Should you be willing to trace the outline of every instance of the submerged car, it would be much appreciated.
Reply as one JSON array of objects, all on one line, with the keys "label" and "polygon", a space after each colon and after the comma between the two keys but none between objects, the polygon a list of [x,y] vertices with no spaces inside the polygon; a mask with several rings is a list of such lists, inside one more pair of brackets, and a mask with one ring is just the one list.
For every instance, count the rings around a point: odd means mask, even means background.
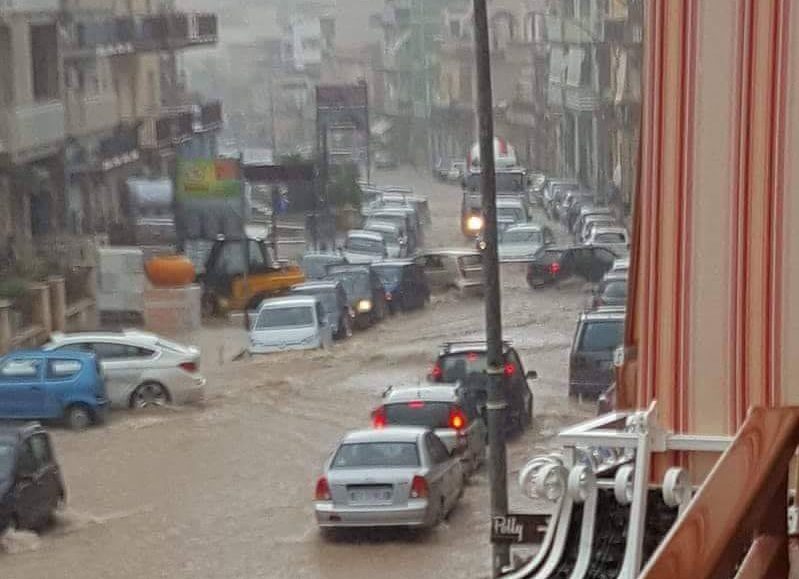
[{"label": "submerged car", "polygon": [[0,358],[0,419],[41,420],[63,420],[71,429],[80,430],[92,424],[103,423],[109,405],[101,365],[94,354],[75,351],[55,351],[33,350],[29,351],[17,351]]},{"label": "submerged car", "polygon": [[[441,346],[437,359],[428,377],[431,382],[452,384],[460,383],[466,388],[486,389],[485,379],[487,367],[487,350],[485,341],[464,341],[460,342],[447,342]],[[503,345],[505,397],[508,405],[507,426],[510,431],[521,432],[531,424],[533,416],[533,395],[529,386],[529,381],[538,378],[535,371],[525,372],[520,358],[514,347],[506,341]]]},{"label": "submerged car", "polygon": [[625,319],[624,309],[618,308],[604,308],[599,310],[582,314],[579,318],[570,353],[569,372],[569,395],[597,397],[609,388],[615,377],[614,366],[614,352],[622,344]]},{"label": "submerged car", "polygon": [[574,277],[579,277],[589,282],[599,282],[610,269],[617,259],[617,255],[606,248],[581,245],[574,246],[547,246],[540,248],[529,262],[527,268],[527,282],[530,287],[536,289]]},{"label": "submerged car", "polygon": [[506,195],[497,198],[496,206],[498,231],[500,231],[516,225],[527,223],[529,219],[526,202],[520,196]]},{"label": "submerged car", "polygon": [[352,331],[354,314],[350,308],[346,292],[342,284],[336,281],[315,281],[301,284],[291,287],[290,295],[304,295],[317,297],[321,301],[328,319],[329,324],[333,330],[335,339],[344,339],[352,336]]},{"label": "submerged car", "polygon": [[392,313],[399,311],[407,311],[424,307],[430,298],[430,290],[423,269],[412,260],[387,260],[374,264],[372,267],[382,282],[385,290],[385,298]]},{"label": "submerged car", "polygon": [[608,227],[596,228],[592,230],[588,238],[586,238],[586,244],[605,247],[620,256],[628,255],[629,247],[629,236],[625,228],[619,227]]},{"label": "submerged car", "polygon": [[391,527],[432,528],[446,518],[455,507],[464,491],[464,477],[460,457],[448,451],[441,439],[428,429],[416,427],[390,427],[381,429],[354,431],[345,436],[325,464],[322,476],[317,481],[314,496],[314,507],[317,524],[322,528]]},{"label": "submerged car", "polygon": [[329,347],[332,342],[332,330],[320,300],[313,296],[289,296],[264,300],[255,314],[252,315],[250,333],[250,353],[259,354],[289,350],[316,349]]},{"label": "submerged car", "polygon": [[28,424],[0,423],[0,536],[15,529],[40,530],[48,525],[57,509],[64,505],[66,498],[66,492],[60,468],[55,456],[49,435],[38,423]]},{"label": "submerged car", "polygon": [[375,232],[381,235],[385,243],[388,258],[398,258],[405,257],[406,241],[399,228],[394,224],[377,220],[370,220],[364,227],[365,231]]},{"label": "submerged car", "polygon": [[594,292],[592,306],[594,309],[607,306],[616,306],[625,307],[627,300],[627,290],[628,282],[626,273],[608,273],[602,280]]},{"label": "submerged car", "polygon": [[327,274],[327,266],[334,265],[346,264],[345,258],[339,253],[305,253],[301,260],[301,268],[307,280],[318,280],[324,278]]},{"label": "submerged car", "polygon": [[464,294],[471,292],[481,293],[483,289],[483,256],[479,251],[464,249],[442,249],[423,252],[414,258],[415,262],[422,267],[430,289],[436,291],[442,291],[454,288]]},{"label": "submerged car", "polygon": [[449,451],[460,455],[466,472],[472,473],[482,464],[485,458],[487,434],[486,426],[481,414],[479,397],[457,384],[449,386],[437,385],[424,385],[394,388],[390,388],[384,393],[382,403],[372,414],[372,423],[375,428],[384,428],[390,426],[418,426],[430,429],[444,442]]},{"label": "submerged car", "polygon": [[514,225],[505,230],[500,232],[498,250],[500,262],[527,261],[534,257],[541,247],[551,245],[554,241],[554,235],[548,226],[531,223],[519,225]]},{"label": "submerged car", "polygon": [[101,365],[105,378],[106,390],[112,408],[138,408],[198,402],[204,398],[206,380],[200,373],[200,351],[197,347],[183,345],[148,332],[130,330],[121,332],[53,333],[49,343],[42,348],[56,352],[75,351],[94,353]]},{"label": "submerged car", "polygon": [[329,267],[326,279],[339,281],[343,285],[349,301],[350,307],[354,313],[356,327],[365,328],[380,322],[385,318],[387,311],[384,286],[378,276],[369,265],[338,265]]},{"label": "submerged car", "polygon": [[388,256],[387,246],[383,237],[379,232],[362,230],[352,230],[348,232],[343,251],[343,254],[347,262],[353,264],[367,264],[384,259]]}]

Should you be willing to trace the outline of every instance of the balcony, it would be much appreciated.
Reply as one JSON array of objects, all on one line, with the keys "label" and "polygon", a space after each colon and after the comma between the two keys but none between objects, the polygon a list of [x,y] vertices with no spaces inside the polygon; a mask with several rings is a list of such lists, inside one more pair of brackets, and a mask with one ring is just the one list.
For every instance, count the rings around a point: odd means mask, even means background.
[{"label": "balcony", "polygon": [[581,87],[567,86],[565,93],[565,106],[569,109],[580,112],[594,111],[600,108],[602,104],[602,99],[595,89],[588,87]]},{"label": "balcony", "polygon": [[76,23],[68,30],[70,38],[65,42],[64,51],[65,58],[77,58],[126,54],[134,52],[135,27],[133,18],[122,17],[124,18],[109,18],[105,19],[80,21]]},{"label": "balcony", "polygon": [[60,10],[60,0],[0,0],[0,17],[6,13],[27,13],[56,12]]},{"label": "balcony", "polygon": [[65,136],[65,107],[61,101],[49,101],[0,110],[0,155],[7,155],[13,163],[26,162],[49,156],[55,152],[63,143]]},{"label": "balcony", "polygon": [[221,129],[224,123],[223,119],[222,106],[221,101],[212,101],[195,107],[193,122],[193,129],[194,133],[201,133],[215,131]]},{"label": "balcony", "polygon": [[191,139],[194,133],[194,117],[191,111],[170,112],[158,118],[147,119],[142,123],[139,143],[143,149],[162,149],[174,147]]},{"label": "balcony", "polygon": [[72,93],[67,95],[66,102],[66,131],[69,136],[79,137],[89,134],[110,130],[118,124],[117,101],[115,93],[108,93],[97,95],[87,95],[79,93]]},{"label": "balcony", "polygon": [[91,143],[82,145],[68,151],[67,156],[68,172],[75,173],[103,172],[135,162],[139,159],[139,145],[138,132],[135,127],[120,125],[112,134],[99,139]]},{"label": "balcony", "polygon": [[212,45],[218,43],[218,26],[216,14],[184,13],[172,13],[135,18],[134,43],[137,49],[145,51],[156,50],[172,50],[200,46]]}]

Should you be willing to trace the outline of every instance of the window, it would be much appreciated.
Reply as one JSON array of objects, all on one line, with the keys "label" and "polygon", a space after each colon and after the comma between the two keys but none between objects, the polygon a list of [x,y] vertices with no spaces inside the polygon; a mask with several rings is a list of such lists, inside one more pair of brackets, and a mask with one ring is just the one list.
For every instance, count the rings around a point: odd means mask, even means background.
[{"label": "window", "polygon": [[218,268],[221,273],[229,275],[238,275],[244,273],[244,252],[241,244],[231,243],[227,243],[222,246],[218,260]]},{"label": "window", "polygon": [[442,378],[444,382],[453,382],[464,379],[469,375],[474,373],[483,374],[486,370],[486,352],[462,352],[464,353],[452,354],[445,356],[440,359],[440,364],[442,372]]},{"label": "window", "polygon": [[620,244],[627,242],[625,234],[619,233],[613,233],[608,232],[604,233],[601,233],[595,236],[595,242],[599,243]]},{"label": "window", "polygon": [[51,449],[48,437],[43,434],[37,434],[30,438],[31,449],[39,469],[48,465],[52,462],[52,456]]},{"label": "window", "polygon": [[580,341],[579,351],[586,352],[590,352],[613,351],[621,344],[624,324],[620,321],[593,322],[587,323],[583,329],[582,337]]},{"label": "window", "polygon": [[34,99],[39,102],[58,98],[59,94],[58,63],[58,52],[57,47],[58,37],[56,25],[34,25],[30,27],[30,39],[32,74],[32,86]]},{"label": "window", "polygon": [[13,378],[17,379],[24,378],[34,378],[38,376],[41,363],[40,359],[12,359],[5,362],[0,369],[0,375],[6,378]]},{"label": "window", "polygon": [[76,360],[59,360],[49,360],[47,367],[47,379],[61,379],[70,378],[76,375],[81,370],[82,366],[81,362]]},{"label": "window", "polygon": [[615,281],[607,284],[604,288],[602,293],[603,297],[615,299],[626,299],[627,293],[627,283],[624,281]]},{"label": "window", "polygon": [[386,404],[384,408],[386,423],[392,425],[425,427],[432,429],[449,427],[449,420],[452,404],[447,402],[431,402],[413,401],[415,402]]},{"label": "window", "polygon": [[316,314],[319,327],[320,326],[322,326],[325,320],[325,312],[324,308],[321,303],[322,302],[320,302],[316,304]]},{"label": "window", "polygon": [[378,267],[373,270],[376,272],[384,286],[388,288],[393,287],[400,283],[403,269],[400,267]]},{"label": "window", "polygon": [[105,360],[110,359],[148,358],[153,356],[155,352],[151,350],[130,345],[115,343],[98,342],[93,344],[93,348],[98,358]]},{"label": "window", "polygon": [[344,444],[340,446],[331,464],[331,468],[335,469],[340,468],[396,467],[403,468],[421,466],[416,442],[375,442],[373,443],[364,443]]},{"label": "window", "polygon": [[249,241],[249,255],[248,257],[251,270],[263,270],[267,263],[263,252],[263,248],[261,244],[254,241]]},{"label": "window", "polygon": [[505,230],[501,236],[501,243],[506,243],[510,244],[515,243],[520,243],[541,244],[544,238],[540,230]]},{"label": "window", "polygon": [[372,239],[361,237],[348,237],[346,244],[346,249],[355,252],[382,255],[384,252],[384,243],[382,240]]},{"label": "window", "polygon": [[255,327],[258,330],[292,327],[314,326],[313,311],[310,307],[302,306],[300,307],[274,308],[267,308],[261,311],[258,317]]},{"label": "window", "polygon": [[436,436],[432,434],[427,434],[425,438],[427,446],[431,459],[434,464],[441,464],[449,460],[450,454],[443,442]]},{"label": "window", "polygon": [[13,465],[14,455],[14,445],[5,441],[0,441],[0,480],[2,480],[6,474],[10,471]]},{"label": "window", "polygon": [[442,257],[437,255],[429,255],[422,258],[422,266],[426,269],[434,270],[436,269],[441,270],[445,269],[444,261]]}]

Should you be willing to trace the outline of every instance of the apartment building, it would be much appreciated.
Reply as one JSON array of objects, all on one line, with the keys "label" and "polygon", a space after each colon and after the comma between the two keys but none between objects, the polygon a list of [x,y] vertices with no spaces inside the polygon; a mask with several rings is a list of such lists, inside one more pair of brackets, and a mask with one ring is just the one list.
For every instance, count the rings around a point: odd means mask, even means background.
[{"label": "apartment building", "polygon": [[145,0],[114,2],[107,0],[1,0],[0,5],[0,210],[0,244],[6,245],[12,238],[19,252],[28,252],[37,245],[36,239],[66,234],[90,234],[117,230],[125,223],[125,180],[136,174],[169,174],[177,156],[214,153],[213,136],[222,123],[220,103],[194,102],[181,81],[174,52],[195,46],[209,46],[217,41],[216,16],[209,14],[188,14]]}]

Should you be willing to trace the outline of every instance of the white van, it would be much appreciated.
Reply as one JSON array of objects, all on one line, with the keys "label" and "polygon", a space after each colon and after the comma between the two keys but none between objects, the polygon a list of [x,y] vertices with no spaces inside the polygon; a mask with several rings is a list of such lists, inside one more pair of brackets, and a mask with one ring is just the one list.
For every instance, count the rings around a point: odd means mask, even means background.
[{"label": "white van", "polygon": [[322,304],[316,296],[291,296],[264,300],[259,307],[256,313],[251,315],[250,334],[250,353],[257,354],[289,350],[328,348],[332,343],[332,330]]}]

